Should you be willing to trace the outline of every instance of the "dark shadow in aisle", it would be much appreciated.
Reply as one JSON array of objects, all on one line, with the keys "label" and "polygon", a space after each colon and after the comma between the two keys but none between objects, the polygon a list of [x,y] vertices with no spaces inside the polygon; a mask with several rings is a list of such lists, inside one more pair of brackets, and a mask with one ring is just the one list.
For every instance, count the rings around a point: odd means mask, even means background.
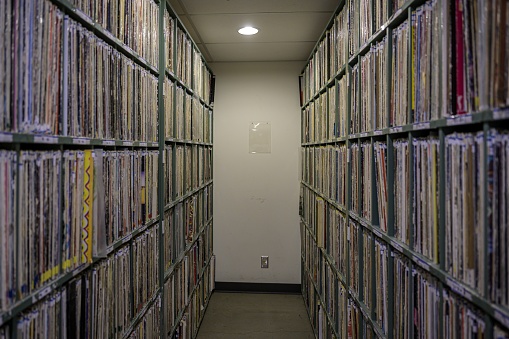
[{"label": "dark shadow in aisle", "polygon": [[211,298],[196,339],[265,339],[269,338],[280,339],[310,339],[315,338],[303,300],[302,295],[292,294],[233,293],[214,292]]}]

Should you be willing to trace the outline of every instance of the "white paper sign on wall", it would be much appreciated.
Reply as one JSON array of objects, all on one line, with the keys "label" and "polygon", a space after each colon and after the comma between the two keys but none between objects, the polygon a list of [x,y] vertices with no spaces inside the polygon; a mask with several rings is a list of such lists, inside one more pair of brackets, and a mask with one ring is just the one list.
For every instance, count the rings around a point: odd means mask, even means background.
[{"label": "white paper sign on wall", "polygon": [[271,126],[270,122],[251,122],[249,126],[249,153],[252,154],[267,153],[271,153]]}]

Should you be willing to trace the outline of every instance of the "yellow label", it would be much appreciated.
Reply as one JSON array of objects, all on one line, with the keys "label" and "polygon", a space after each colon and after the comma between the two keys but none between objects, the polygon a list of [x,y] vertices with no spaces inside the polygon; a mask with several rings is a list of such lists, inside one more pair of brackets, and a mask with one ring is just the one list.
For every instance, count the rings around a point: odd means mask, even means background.
[{"label": "yellow label", "polygon": [[84,153],[84,163],[85,167],[84,176],[83,205],[82,235],[82,263],[92,263],[92,231],[93,209],[92,211],[93,203],[93,164],[92,151],[87,149]]},{"label": "yellow label", "polygon": [[66,270],[71,267],[71,263],[72,259],[67,259],[69,260],[64,261],[62,265],[62,269],[65,270]]},{"label": "yellow label", "polygon": [[42,276],[41,283],[43,283],[50,279],[51,278],[52,270],[48,270],[42,274]]}]

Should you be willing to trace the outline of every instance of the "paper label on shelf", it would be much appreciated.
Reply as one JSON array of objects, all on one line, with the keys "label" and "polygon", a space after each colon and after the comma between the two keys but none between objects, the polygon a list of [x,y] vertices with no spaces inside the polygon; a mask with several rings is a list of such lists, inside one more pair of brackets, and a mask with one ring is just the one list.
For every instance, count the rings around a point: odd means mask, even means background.
[{"label": "paper label on shelf", "polygon": [[45,136],[35,136],[34,138],[34,142],[37,143],[54,144],[58,143],[58,139],[57,137]]},{"label": "paper label on shelf", "polygon": [[506,110],[500,110],[493,113],[493,117],[495,120],[508,119],[509,117],[509,109],[504,109]]},{"label": "paper label on shelf", "polygon": [[115,145],[115,141],[113,140],[103,140],[102,145],[107,146],[113,146]]},{"label": "paper label on shelf", "polygon": [[107,37],[116,42],[117,42],[117,40],[113,35],[113,34],[103,27],[102,26],[102,31]]},{"label": "paper label on shelf", "polygon": [[351,139],[355,138],[357,136],[354,134],[350,134],[349,137]]},{"label": "paper label on shelf", "polygon": [[366,132],[362,133],[361,132],[360,137],[363,138],[368,136],[368,133]]},{"label": "paper label on shelf", "polygon": [[390,132],[393,133],[398,133],[403,131],[403,127],[401,126],[397,126],[399,127],[394,127],[390,129]]},{"label": "paper label on shelf", "polygon": [[83,266],[79,267],[72,272],[73,277],[74,277],[82,272],[83,270],[86,266],[87,265],[81,265]]},{"label": "paper label on shelf", "polygon": [[48,295],[52,290],[51,286],[49,286],[47,287],[39,293],[39,299],[41,299]]},{"label": "paper label on shelf", "polygon": [[85,145],[89,145],[90,144],[90,140],[89,139],[75,138],[73,140],[73,144]]},{"label": "paper label on shelf", "polygon": [[402,246],[395,241],[392,242],[393,247],[401,253],[403,253],[403,249]]},{"label": "paper label on shelf", "polygon": [[379,230],[374,227],[372,228],[373,232],[377,237],[382,238],[382,234]]},{"label": "paper label on shelf", "polygon": [[506,327],[508,327],[509,329],[509,316],[506,315],[500,311],[495,309],[494,311],[494,315],[497,320]]},{"label": "paper label on shelf", "polygon": [[90,24],[93,24],[92,20],[88,17],[85,13],[78,9],[75,9],[74,11],[77,16],[78,16],[85,21]]},{"label": "paper label on shelf", "polygon": [[374,134],[374,135],[378,136],[383,134],[383,131],[381,130],[377,130],[373,132]]},{"label": "paper label on shelf", "polygon": [[414,260],[419,266],[427,271],[429,271],[429,267],[430,268],[428,263],[416,256],[414,256]]},{"label": "paper label on shelf", "polygon": [[124,141],[123,144],[125,146],[133,146],[133,142],[131,141]]},{"label": "paper label on shelf", "polygon": [[152,145],[153,147],[157,147],[159,144],[156,142],[152,142]]},{"label": "paper label on shelf", "polygon": [[452,291],[462,296],[465,296],[465,290],[463,286],[452,279],[451,278],[447,278],[447,283],[449,287],[450,287]]},{"label": "paper label on shelf", "polygon": [[468,115],[464,116],[458,116],[453,118],[449,118],[447,121],[447,126],[452,126],[464,124],[473,122],[472,121],[472,117],[471,115]]},{"label": "paper label on shelf", "polygon": [[126,45],[123,46],[125,50],[129,53],[133,55],[137,55],[136,54],[132,48]]},{"label": "paper label on shelf", "polygon": [[430,123],[428,122],[424,123],[419,123],[414,125],[413,128],[415,130],[430,129]]},{"label": "paper label on shelf", "polygon": [[1,315],[1,320],[2,324],[1,325],[6,322],[10,317],[11,319],[11,311],[7,311]]},{"label": "paper label on shelf", "polygon": [[139,143],[140,147],[147,147],[147,143],[145,142],[141,142]]},{"label": "paper label on shelf", "polygon": [[12,142],[13,140],[13,135],[11,134],[0,134],[0,142]]}]

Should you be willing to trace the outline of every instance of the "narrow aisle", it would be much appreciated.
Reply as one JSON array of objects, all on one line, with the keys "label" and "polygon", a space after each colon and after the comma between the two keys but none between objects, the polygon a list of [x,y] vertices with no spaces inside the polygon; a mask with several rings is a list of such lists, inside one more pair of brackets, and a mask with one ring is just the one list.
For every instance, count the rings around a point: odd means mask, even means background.
[{"label": "narrow aisle", "polygon": [[314,337],[302,296],[297,294],[270,294],[248,293],[236,293],[214,292],[212,296],[196,339],[265,339],[269,338],[280,339],[310,339]]}]

